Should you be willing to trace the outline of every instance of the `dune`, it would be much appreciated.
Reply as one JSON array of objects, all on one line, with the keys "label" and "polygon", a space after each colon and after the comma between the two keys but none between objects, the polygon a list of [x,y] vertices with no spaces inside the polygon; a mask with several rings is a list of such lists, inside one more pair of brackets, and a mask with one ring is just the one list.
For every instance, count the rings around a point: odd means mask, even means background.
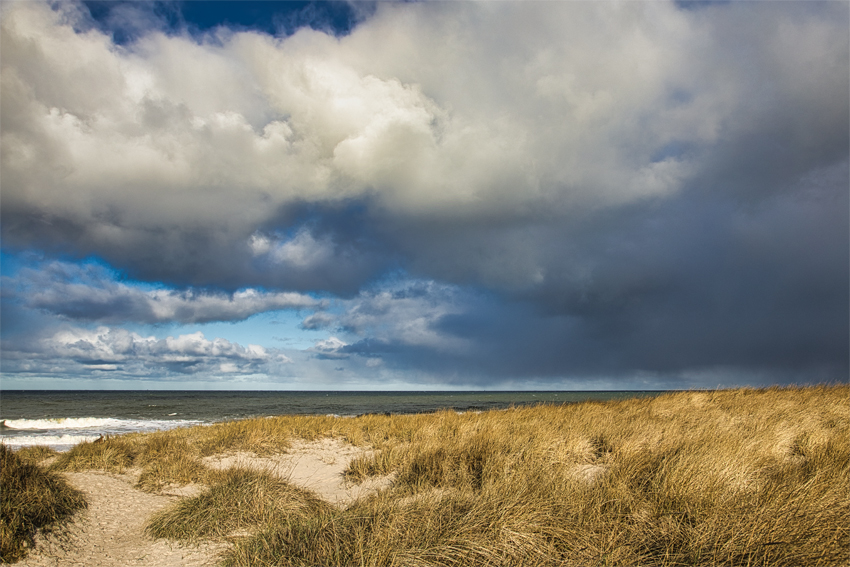
[{"label": "dune", "polygon": [[[157,495],[136,488],[141,470],[129,469],[123,474],[100,471],[62,473],[70,485],[82,491],[88,502],[88,508],[63,530],[37,535],[35,548],[17,565],[21,567],[194,567],[214,565],[220,552],[228,547],[228,542],[207,542],[183,543],[153,538],[145,533],[145,526],[150,516],[183,498],[195,496],[205,490],[203,485],[195,483],[184,486],[166,485]],[[357,485],[345,480],[343,472],[352,460],[369,452],[336,439],[323,439],[311,442],[296,441],[286,453],[259,456],[252,452],[241,451],[211,455],[202,461],[212,469],[221,470],[237,467],[268,471],[298,486],[310,490],[333,505],[343,506],[390,484],[389,476]]]}]

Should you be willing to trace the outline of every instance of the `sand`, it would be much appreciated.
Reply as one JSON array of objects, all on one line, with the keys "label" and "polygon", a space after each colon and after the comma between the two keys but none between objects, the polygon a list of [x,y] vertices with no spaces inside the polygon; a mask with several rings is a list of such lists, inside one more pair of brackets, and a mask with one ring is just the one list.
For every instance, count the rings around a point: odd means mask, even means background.
[{"label": "sand", "polygon": [[[199,545],[180,544],[166,540],[149,538],[144,532],[144,524],[153,513],[180,499],[194,495],[203,490],[202,486],[168,487],[159,494],[150,494],[134,488],[139,470],[122,475],[93,471],[81,473],[62,473],[70,484],[83,491],[88,501],[88,508],[76,515],[74,521],[60,534],[37,535],[35,548],[17,565],[24,567],[120,567],[124,566],[165,567],[214,565],[217,561],[217,555],[227,547],[228,543],[207,543]],[[344,506],[357,498],[390,484],[391,478],[373,480],[361,485],[345,483],[342,472],[350,461],[365,451],[336,440],[325,439],[313,442],[297,442],[284,454],[259,457],[252,453],[237,453],[207,457],[204,461],[208,467],[224,469],[233,466],[262,468],[313,492],[333,505]]]},{"label": "sand", "polygon": [[343,477],[343,472],[349,462],[366,451],[336,439],[323,439],[312,442],[295,441],[287,453],[261,457],[251,453],[244,452],[208,457],[202,460],[207,467],[215,469],[224,469],[236,466],[266,470],[297,485],[312,491],[328,502],[343,507],[361,497],[391,484],[392,477],[369,479],[358,485],[346,482]]},{"label": "sand", "polygon": [[144,535],[144,522],[153,513],[173,502],[180,497],[150,494],[133,488],[136,479],[135,475],[118,475],[95,472],[63,474],[71,485],[83,491],[88,502],[88,509],[78,514],[62,535],[51,534],[37,536],[35,549],[16,565],[37,567],[56,566],[68,567],[171,566],[201,566],[215,563],[216,546],[182,546],[163,540],[154,540]]}]

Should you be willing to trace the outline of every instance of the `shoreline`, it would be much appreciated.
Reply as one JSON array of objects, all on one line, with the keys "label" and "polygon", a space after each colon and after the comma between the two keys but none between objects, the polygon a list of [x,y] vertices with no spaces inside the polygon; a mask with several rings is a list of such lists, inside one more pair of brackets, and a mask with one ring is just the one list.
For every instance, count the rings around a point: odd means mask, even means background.
[{"label": "shoreline", "polygon": [[[378,565],[408,563],[443,565],[451,557],[467,557],[463,564],[594,563],[606,556],[611,564],[758,564],[817,563],[836,566],[850,551],[850,497],[840,488],[850,482],[849,412],[850,385],[799,388],[687,391],[630,400],[518,407],[509,415],[503,411],[393,415],[372,414],[343,419],[321,416],[275,416],[110,438],[51,456],[49,468],[77,482],[108,478],[122,480],[126,494],[158,495],[170,499],[164,507],[151,509],[133,535],[160,554],[196,542],[216,550],[205,559],[240,564],[293,563]],[[92,553],[93,540],[83,538],[63,553]],[[21,565],[46,566],[38,546]],[[321,517],[332,523],[333,532],[312,532]],[[280,529],[308,530],[293,541]],[[255,510],[246,516],[232,515],[233,510]],[[210,513],[216,521],[198,523]]]},{"label": "shoreline", "polygon": [[[82,398],[55,396],[56,392],[39,393],[29,401],[24,394],[20,399],[4,398],[0,431],[0,443],[15,447],[45,444],[59,450],[69,450],[73,444],[107,435],[165,430],[177,427],[210,424],[236,420],[299,416],[350,419],[372,415],[399,416],[426,414],[436,411],[451,410],[461,413],[468,411],[484,411],[544,404],[578,403],[590,399],[608,399],[612,397],[642,397],[650,395],[643,391],[585,392],[553,391],[527,392],[444,392],[436,394],[428,392],[357,392],[337,393],[295,392],[302,397],[291,399],[284,392],[281,400],[256,399],[253,392],[234,391],[235,402],[229,405],[221,400],[220,392],[214,393],[213,398],[186,396],[187,392],[177,392],[177,399],[170,398],[168,393],[130,392],[138,397],[116,403],[113,392],[88,392]],[[297,402],[307,404],[296,408],[290,407]],[[44,406],[47,402],[51,410],[45,413]],[[275,411],[295,408],[299,411]],[[265,404],[255,409],[252,404]],[[335,396],[331,403],[326,400]]]}]

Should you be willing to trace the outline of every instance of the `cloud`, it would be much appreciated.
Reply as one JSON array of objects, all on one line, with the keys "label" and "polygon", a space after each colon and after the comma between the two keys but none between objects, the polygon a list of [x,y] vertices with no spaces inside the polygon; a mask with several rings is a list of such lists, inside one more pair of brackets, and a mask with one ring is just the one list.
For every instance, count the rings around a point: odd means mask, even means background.
[{"label": "cloud", "polygon": [[286,309],[301,310],[321,309],[327,304],[308,295],[292,292],[267,292],[249,288],[230,294],[198,290],[148,289],[115,281],[112,274],[106,269],[95,264],[79,265],[67,262],[53,261],[33,268],[23,268],[13,277],[3,278],[7,295],[13,294],[29,308],[42,310],[74,320],[120,323],[129,322],[150,324],[165,323],[204,323],[216,321],[240,321],[259,313]]},{"label": "cloud", "polygon": [[620,211],[602,223],[540,228],[535,252],[550,271],[542,284],[504,296],[472,287],[408,281],[338,303],[341,309],[322,313],[322,328],[347,330],[345,353],[382,357],[387,365],[398,370],[425,370],[458,382],[486,385],[523,376],[559,383],[565,375],[630,380],[639,371],[675,384],[678,376],[725,376],[728,384],[743,376],[757,376],[760,384],[771,374],[776,381],[846,380],[850,326],[847,319],[850,275],[848,232],[847,162],[815,172],[790,190],[756,207],[736,208],[721,196],[690,195]]},{"label": "cloud", "polygon": [[[427,240],[430,225],[461,232],[494,230],[513,261],[525,253],[511,231],[589,210],[677,194],[700,174],[725,168],[741,179],[770,163],[773,180],[799,176],[818,161],[846,153],[846,29],[834,23],[843,5],[819,5],[813,9],[725,7],[692,14],[669,4],[427,4],[379,5],[375,14],[342,39],[306,28],[283,40],[259,33],[217,31],[199,39],[153,31],[120,48],[99,30],[74,31],[82,10],[19,2],[3,11],[3,233],[7,242],[56,246],[81,254],[94,253],[138,277],[236,288],[278,281],[290,287],[353,291],[387,264],[374,257],[362,271],[346,258],[399,252],[387,233],[406,225],[401,242]],[[328,209],[356,201],[368,207],[367,217],[381,238],[375,249],[343,247],[339,239],[286,224],[287,210],[307,201]],[[257,239],[278,229],[296,236],[276,243],[270,262],[255,262]],[[501,284],[492,260],[475,273],[486,284]],[[510,282],[533,284],[538,270],[526,276],[510,274]],[[342,262],[336,281],[327,275],[331,261]]]},{"label": "cloud", "polygon": [[274,264],[283,264],[298,269],[313,268],[318,265],[326,263],[334,257],[333,244],[326,238],[318,241],[308,229],[303,227],[290,239],[285,241],[273,240],[268,237],[255,234],[251,238],[251,248],[255,257],[261,257]]},{"label": "cloud", "polygon": [[395,282],[374,291],[364,291],[357,298],[341,303],[345,311],[336,317],[336,326],[354,336],[367,337],[369,341],[380,343],[387,342],[430,349],[443,353],[460,351],[466,347],[466,341],[461,338],[440,333],[436,326],[439,321],[450,315],[464,312],[467,307],[464,302],[474,300],[474,295],[458,287],[431,281],[413,281]]},{"label": "cloud", "polygon": [[292,361],[276,349],[267,349],[258,345],[243,346],[220,338],[209,340],[200,332],[159,339],[143,336],[121,328],[101,327],[92,330],[78,327],[68,327],[25,348],[4,347],[3,372],[47,375],[52,374],[86,375],[95,372],[107,372],[140,377],[150,376],[167,377],[194,374],[201,374],[213,377],[225,375],[252,374],[271,371],[275,367]]},{"label": "cloud", "polygon": [[336,320],[334,316],[325,312],[318,312],[309,316],[302,321],[301,328],[307,330],[318,330],[331,326]]},{"label": "cloud", "polygon": [[331,336],[328,339],[316,341],[315,345],[311,349],[317,353],[317,357],[321,359],[343,359],[349,356],[341,351],[347,344],[336,337]]}]

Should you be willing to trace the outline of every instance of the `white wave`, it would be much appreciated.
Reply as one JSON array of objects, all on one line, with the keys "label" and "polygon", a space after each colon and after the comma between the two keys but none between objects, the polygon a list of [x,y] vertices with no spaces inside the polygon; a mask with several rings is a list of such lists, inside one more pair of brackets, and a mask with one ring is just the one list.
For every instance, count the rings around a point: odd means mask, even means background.
[{"label": "white wave", "polygon": [[117,435],[138,432],[144,433],[202,424],[200,420],[138,420],[88,417],[84,418],[29,419],[7,420],[1,422],[4,426],[0,431],[0,442],[6,445],[19,447],[37,445],[46,445],[57,450],[64,451],[81,442],[94,440],[103,435]]},{"label": "white wave", "polygon": [[4,437],[0,438],[0,442],[5,445],[15,447],[19,447],[41,445],[45,445],[54,448],[68,448],[79,443],[87,441],[92,441],[98,438],[98,435],[46,435],[44,436],[22,436]]},{"label": "white wave", "polygon": [[194,425],[202,422],[195,420],[133,420],[109,418],[82,417],[84,418],[77,418],[27,419],[3,420],[1,424],[10,429],[23,430],[88,429],[119,430],[125,430],[130,431],[177,427],[185,425]]}]

